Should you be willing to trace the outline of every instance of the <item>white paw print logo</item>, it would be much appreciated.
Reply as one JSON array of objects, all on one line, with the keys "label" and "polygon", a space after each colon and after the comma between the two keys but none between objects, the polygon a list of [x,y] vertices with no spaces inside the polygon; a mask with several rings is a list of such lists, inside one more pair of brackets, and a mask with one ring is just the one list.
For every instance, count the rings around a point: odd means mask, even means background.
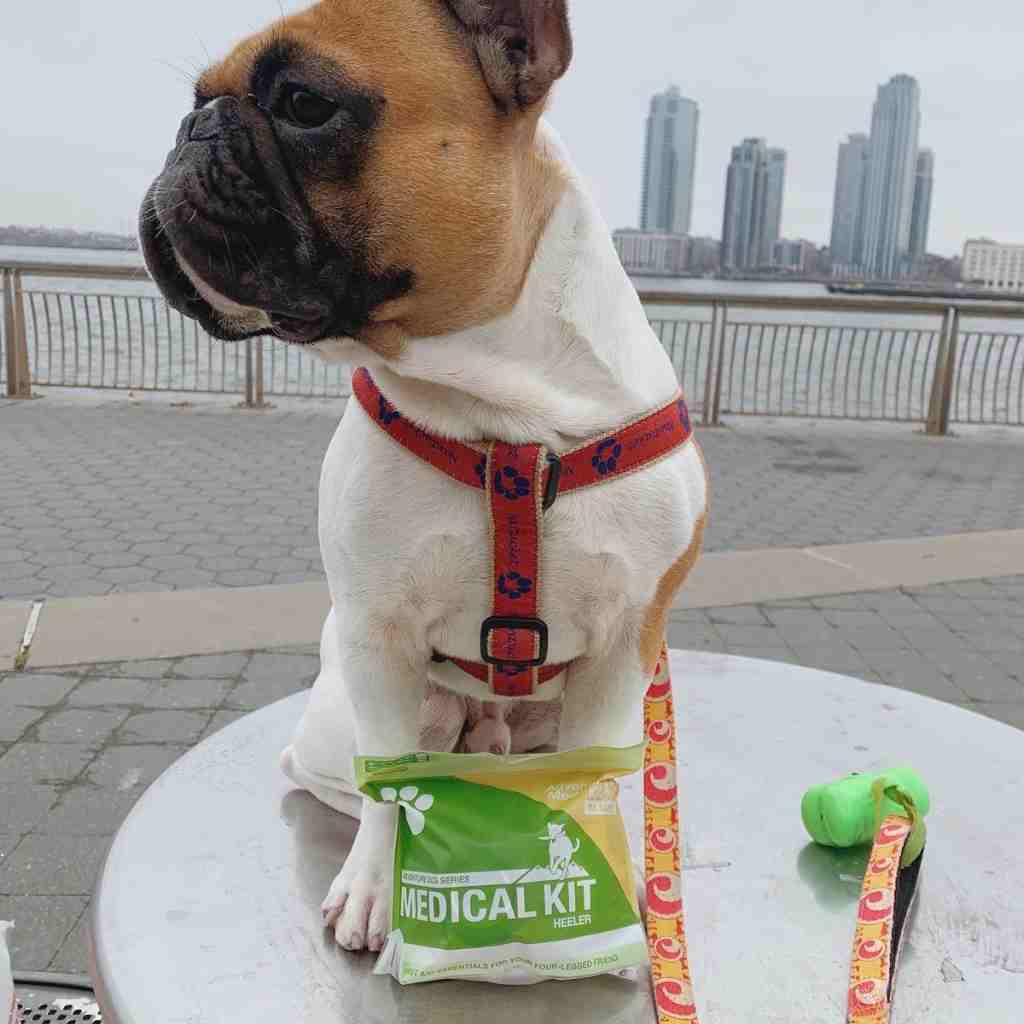
[{"label": "white paw print logo", "polygon": [[434,805],[434,797],[429,794],[419,795],[418,787],[412,786],[402,788],[399,792],[390,787],[382,788],[381,793],[381,799],[385,802],[398,804],[405,812],[408,825],[413,836],[420,836],[425,828],[426,820],[424,814]]}]

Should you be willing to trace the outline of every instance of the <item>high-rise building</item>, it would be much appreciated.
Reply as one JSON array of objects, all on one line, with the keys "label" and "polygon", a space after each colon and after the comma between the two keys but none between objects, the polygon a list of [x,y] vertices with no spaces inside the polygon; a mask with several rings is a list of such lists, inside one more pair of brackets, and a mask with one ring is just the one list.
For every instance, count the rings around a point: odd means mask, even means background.
[{"label": "high-rise building", "polygon": [[728,167],[722,241],[722,268],[728,270],[741,270],[770,265],[773,245],[780,235],[785,180],[786,152],[780,149],[769,149],[764,139],[748,138],[732,149],[732,158]]},{"label": "high-rise building", "polygon": [[766,181],[767,147],[763,139],[746,139],[738,146],[733,147],[727,174],[722,240],[722,266],[724,270],[744,269],[753,265],[760,252],[761,226],[763,219],[758,213],[763,210]]},{"label": "high-rise building", "polygon": [[678,88],[674,86],[652,98],[647,120],[640,219],[640,226],[643,231],[684,235],[690,233],[698,137],[699,109],[695,102],[682,96]]},{"label": "high-rise building", "polygon": [[909,269],[910,232],[918,151],[920,91],[917,81],[911,76],[897,75],[879,87],[873,110],[870,145],[871,151],[865,191],[863,251],[860,262],[867,277],[897,278]]},{"label": "high-rise building", "polygon": [[897,75],[879,87],[873,109],[870,137],[854,133],[839,148],[830,250],[833,275],[894,278],[921,271],[925,263],[930,216],[934,158],[932,151],[918,148],[920,120],[920,89],[912,76]]},{"label": "high-rise building", "polygon": [[781,231],[787,155],[785,149],[771,148],[767,152],[767,166],[764,225],[762,232],[759,260],[761,265],[769,265],[772,261],[772,247],[781,235]]},{"label": "high-rise building", "polygon": [[868,135],[856,132],[839,146],[830,245],[830,255],[834,273],[845,275],[854,272],[859,263],[863,242],[863,211],[867,171],[870,149]]},{"label": "high-rise building", "polygon": [[934,169],[934,155],[931,149],[921,148],[917,159],[910,234],[910,257],[912,265],[917,268],[922,266],[926,255],[930,222]]}]

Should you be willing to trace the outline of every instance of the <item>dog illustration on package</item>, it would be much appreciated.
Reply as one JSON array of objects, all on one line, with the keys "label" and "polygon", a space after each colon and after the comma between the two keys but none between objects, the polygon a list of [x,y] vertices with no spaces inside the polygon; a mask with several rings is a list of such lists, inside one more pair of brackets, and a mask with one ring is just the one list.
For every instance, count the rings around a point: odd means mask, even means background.
[{"label": "dog illustration on package", "polygon": [[549,843],[549,855],[548,866],[552,875],[564,879],[569,875],[570,871],[574,866],[573,859],[581,845],[578,839],[574,843],[567,834],[565,825],[549,821],[547,825],[548,834],[537,838]]}]

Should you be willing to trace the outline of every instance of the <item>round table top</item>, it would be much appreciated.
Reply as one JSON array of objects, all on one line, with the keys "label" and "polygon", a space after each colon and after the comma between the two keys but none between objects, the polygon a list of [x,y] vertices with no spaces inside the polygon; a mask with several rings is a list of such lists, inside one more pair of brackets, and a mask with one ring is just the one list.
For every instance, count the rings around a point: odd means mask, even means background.
[{"label": "round table top", "polygon": [[[1024,992],[1024,734],[1007,726],[920,696],[810,669],[719,655],[672,652],[681,734],[680,776],[686,836],[685,897],[698,1003],[708,1024],[840,1022],[844,1017],[848,960],[866,851],[830,851],[808,844],[798,808],[805,787],[853,772],[910,764],[927,780],[934,800],[916,917],[903,947],[893,1024],[932,1024],[940,1020],[1000,1024],[1018,1016]],[[389,978],[371,976],[374,956],[344,953],[321,924],[319,906],[355,835],[356,823],[293,788],[278,769],[278,752],[287,744],[307,698],[302,693],[242,719],[197,747],[168,770],[139,802],[115,838],[93,902],[92,929],[95,979],[106,1024],[217,1024],[286,1020],[312,1024],[522,1023],[549,1019],[614,1024],[650,1024],[654,1020],[647,983],[608,978],[507,989],[476,983],[445,982],[403,988]],[[633,780],[623,788],[626,823],[640,831],[639,789]]]}]

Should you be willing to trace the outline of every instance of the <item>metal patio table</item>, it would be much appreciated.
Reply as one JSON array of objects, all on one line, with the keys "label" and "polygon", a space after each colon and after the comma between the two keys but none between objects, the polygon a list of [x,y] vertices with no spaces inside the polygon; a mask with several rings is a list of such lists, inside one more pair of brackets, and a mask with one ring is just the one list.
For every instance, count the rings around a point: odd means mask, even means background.
[{"label": "metal patio table", "polygon": [[[865,851],[829,851],[808,844],[798,814],[803,789],[853,771],[911,764],[929,782],[934,802],[916,917],[904,944],[893,1024],[1002,1024],[1020,1018],[1024,989],[1024,733],[961,709],[906,692],[795,666],[719,655],[672,652],[681,733],[680,778],[686,825],[685,895],[698,999],[706,1024],[819,1024],[845,1021],[846,977]],[[278,753],[289,740],[307,698],[302,693],[246,717],[192,750],[162,776],[137,805],[115,838],[92,905],[94,977],[106,1024],[223,1024],[294,1021],[304,1024],[530,1024],[544,1020],[602,1024],[652,1024],[648,984],[611,978],[510,989],[475,983],[443,982],[404,988],[371,972],[374,956],[341,952],[321,924],[319,906],[353,839],[357,825],[293,788],[278,770]],[[623,788],[623,809],[631,829],[641,824],[639,785],[632,779]]]}]

